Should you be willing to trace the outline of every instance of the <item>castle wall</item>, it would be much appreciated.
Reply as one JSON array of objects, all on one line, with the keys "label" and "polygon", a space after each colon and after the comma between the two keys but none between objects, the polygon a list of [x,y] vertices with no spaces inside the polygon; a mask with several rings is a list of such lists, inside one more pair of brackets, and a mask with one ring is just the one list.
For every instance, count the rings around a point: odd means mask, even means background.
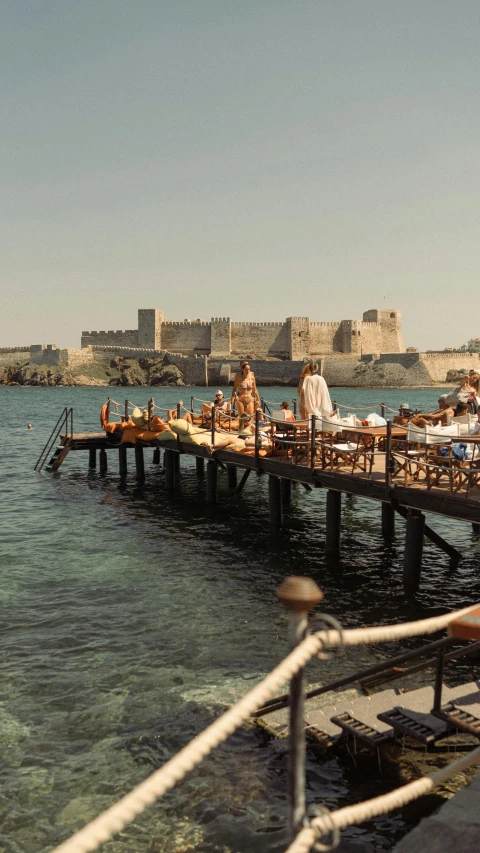
[{"label": "castle wall", "polygon": [[372,309],[363,313],[363,321],[365,322],[378,324],[380,328],[381,339],[379,348],[381,352],[405,352],[405,347],[403,341],[401,323],[401,312],[394,309]]},{"label": "castle wall", "polygon": [[229,356],[231,351],[231,322],[230,318],[212,318],[211,323],[211,356]]},{"label": "castle wall", "polygon": [[18,347],[8,347],[0,348],[0,366],[7,365],[17,362],[25,363],[25,362],[29,361],[30,347],[24,346]]},{"label": "castle wall", "polygon": [[129,330],[105,331],[101,331],[82,331],[81,336],[81,347],[94,346],[116,346],[135,347],[139,345],[138,340],[138,330]]},{"label": "castle wall", "polygon": [[162,349],[189,354],[209,354],[211,350],[211,324],[206,322],[179,322],[181,323],[167,321],[162,323],[161,330],[161,335]]},{"label": "castle wall", "polygon": [[434,382],[445,382],[448,371],[453,370],[464,370],[468,372],[471,369],[480,372],[480,353],[419,353],[419,359],[425,367]]},{"label": "castle wall", "polygon": [[45,365],[69,367],[74,368],[82,364],[90,363],[95,359],[92,347],[80,348],[70,348],[60,349],[53,345],[43,345],[32,345],[29,350],[29,361],[31,365]]},{"label": "castle wall", "polygon": [[260,355],[283,358],[288,358],[290,354],[289,337],[286,323],[252,323],[231,323],[231,353],[240,357],[250,355]]},{"label": "castle wall", "polygon": [[163,311],[156,309],[138,309],[138,325],[137,346],[158,349],[162,347],[161,333],[163,320]]},{"label": "castle wall", "polygon": [[313,356],[320,354],[325,354],[340,350],[342,342],[341,335],[341,324],[339,321],[325,322],[315,322],[309,321],[309,339],[310,355]]}]

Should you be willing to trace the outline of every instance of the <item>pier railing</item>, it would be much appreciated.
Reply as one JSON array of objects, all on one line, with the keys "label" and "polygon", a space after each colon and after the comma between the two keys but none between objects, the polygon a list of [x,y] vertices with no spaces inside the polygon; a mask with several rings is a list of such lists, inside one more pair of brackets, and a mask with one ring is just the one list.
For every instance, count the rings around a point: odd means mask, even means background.
[{"label": "pier railing", "polygon": [[65,407],[52,430],[50,435],[44,447],[39,456],[34,469],[38,472],[42,470],[52,452],[54,447],[62,433],[69,439],[73,434],[73,407]]},{"label": "pier railing", "polygon": [[312,658],[327,659],[347,648],[365,644],[386,643],[417,636],[427,636],[447,629],[456,636],[478,636],[478,629],[471,634],[461,633],[467,623],[474,624],[478,606],[431,618],[402,624],[344,630],[332,617],[322,614],[316,617],[315,630],[309,629],[308,614],[323,598],[323,594],[314,581],[304,577],[289,577],[279,586],[278,593],[289,613],[291,651],[273,670],[236,704],[200,733],[169,761],[116,803],[58,847],[54,853],[85,853],[96,850],[179,782],[219,745],[261,709],[281,687],[285,681],[290,680],[289,703],[289,776],[288,818],[290,842],[287,853],[308,853],[314,846],[316,850],[331,850],[337,846],[342,829],[398,808],[430,792],[456,774],[475,764],[480,764],[480,747],[476,748],[439,771],[411,782],[385,795],[331,812],[320,804],[314,808],[314,816],[307,816],[305,791],[306,783],[306,747],[304,713],[304,668]]}]

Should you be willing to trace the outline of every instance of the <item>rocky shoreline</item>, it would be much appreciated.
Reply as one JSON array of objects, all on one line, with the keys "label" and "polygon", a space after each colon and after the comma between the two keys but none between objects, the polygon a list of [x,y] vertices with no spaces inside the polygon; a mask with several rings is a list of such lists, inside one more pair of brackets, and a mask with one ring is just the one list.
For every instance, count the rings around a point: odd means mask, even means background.
[{"label": "rocky shoreline", "polygon": [[28,362],[13,362],[0,367],[0,386],[40,386],[44,387],[61,386],[104,386],[109,387],[154,386],[185,386],[184,373],[175,365],[169,364],[167,359],[151,359],[147,358],[137,359],[121,357],[114,357],[107,364],[96,363],[92,365],[83,365],[77,370],[68,367],[56,369],[49,365],[32,365]]}]

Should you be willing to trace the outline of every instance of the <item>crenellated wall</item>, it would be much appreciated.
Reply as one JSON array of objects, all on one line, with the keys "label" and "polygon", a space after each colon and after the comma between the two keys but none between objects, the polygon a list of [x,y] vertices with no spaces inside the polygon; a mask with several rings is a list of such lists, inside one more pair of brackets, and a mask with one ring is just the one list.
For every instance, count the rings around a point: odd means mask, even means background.
[{"label": "crenellated wall", "polygon": [[162,311],[158,309],[138,309],[138,330],[87,332],[82,332],[82,346],[100,346],[137,347],[180,352],[186,355],[208,355],[223,357],[257,356],[262,358],[303,359],[334,353],[354,354],[359,355],[366,352],[404,352],[401,328],[401,315],[399,311],[386,309],[373,309],[364,313],[363,320],[346,320],[331,322],[311,322],[308,317],[290,317],[284,322],[232,322],[230,318],[213,318],[208,322],[200,320],[171,321],[165,319]]},{"label": "crenellated wall", "polygon": [[248,354],[284,358],[289,357],[289,345],[287,325],[283,323],[245,323],[231,323],[231,354],[241,356]]},{"label": "crenellated wall", "polygon": [[81,347],[94,346],[118,346],[135,347],[139,345],[138,340],[138,330],[129,330],[105,331],[82,331],[81,336]]}]

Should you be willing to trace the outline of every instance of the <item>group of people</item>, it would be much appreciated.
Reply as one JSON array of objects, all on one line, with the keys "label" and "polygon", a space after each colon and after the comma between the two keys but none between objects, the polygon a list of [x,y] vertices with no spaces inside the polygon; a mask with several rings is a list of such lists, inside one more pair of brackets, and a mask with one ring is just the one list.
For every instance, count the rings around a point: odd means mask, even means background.
[{"label": "group of people", "polygon": [[[248,360],[241,360],[240,369],[235,375],[230,401],[225,400],[223,393],[220,389],[215,393],[215,398],[210,405],[211,409],[229,412],[236,402],[237,417],[241,425],[245,425],[255,416],[255,412],[259,412],[260,424],[266,423],[265,415],[260,406],[260,401],[254,373],[251,369]],[[312,361],[307,363],[302,371],[298,387],[298,395],[300,399],[300,414],[303,420],[310,415],[320,417],[332,413],[332,405],[327,385],[323,377],[318,374],[318,364]],[[295,416],[288,402],[284,401],[279,405],[286,420],[295,421]]]}]

